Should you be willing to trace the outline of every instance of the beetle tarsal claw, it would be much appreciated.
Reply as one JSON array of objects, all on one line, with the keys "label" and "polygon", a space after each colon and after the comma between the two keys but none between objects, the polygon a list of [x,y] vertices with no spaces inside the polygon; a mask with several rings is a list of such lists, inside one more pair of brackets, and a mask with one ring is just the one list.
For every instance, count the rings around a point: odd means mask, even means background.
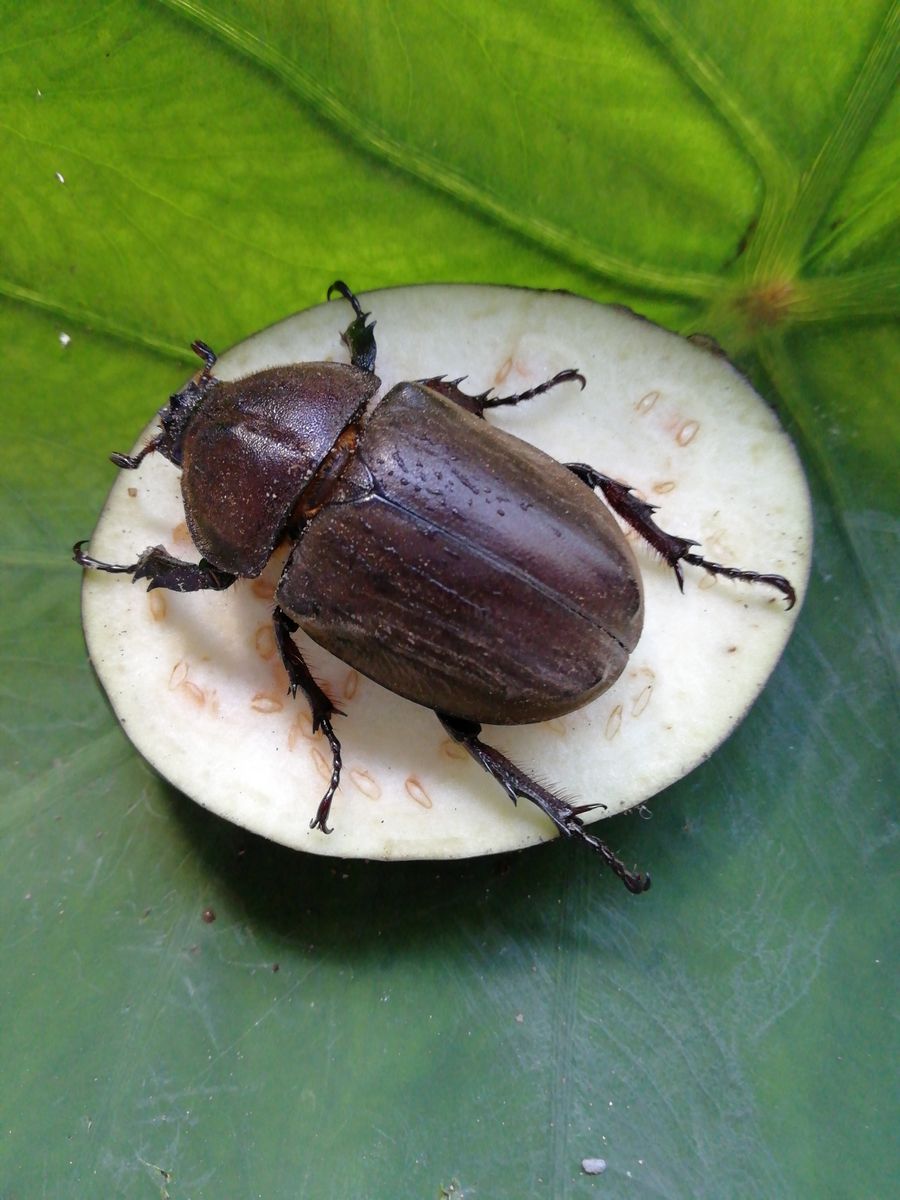
[{"label": "beetle tarsal claw", "polygon": [[331,799],[331,795],[327,795],[320,804],[320,811],[324,805],[325,809],[324,814],[318,811],[315,817],[310,820],[309,827],[311,831],[317,829],[327,836],[333,832],[333,828],[326,824],[327,813],[330,808]]},{"label": "beetle tarsal claw", "polygon": [[606,864],[632,894],[639,894],[648,890],[651,885],[651,879],[649,874],[630,872],[616,855],[602,841],[586,831],[580,820],[570,830],[570,835],[578,837],[585,842],[602,857]]},{"label": "beetle tarsal claw", "polygon": [[118,452],[111,452],[108,457],[113,464],[121,469],[134,470],[140,465],[144,458],[158,449],[164,434],[159,434],[144,445],[136,455],[129,455]]},{"label": "beetle tarsal claw", "polygon": [[191,344],[191,350],[204,361],[204,366],[200,374],[201,380],[207,381],[212,379],[211,371],[217,360],[217,355],[206,343],[199,339],[195,339]]},{"label": "beetle tarsal claw", "polygon": [[711,575],[745,582],[758,583],[772,587],[782,593],[787,601],[787,610],[791,609],[796,601],[796,593],[791,583],[783,576],[775,574],[765,574],[723,565],[704,559],[700,554],[686,553],[682,555],[684,561],[701,568]]},{"label": "beetle tarsal claw", "polygon": [[336,292],[351,304],[357,317],[364,317],[370,315],[363,312],[357,297],[343,280],[338,279],[333,282],[327,290],[326,297],[329,301]]},{"label": "beetle tarsal claw", "polygon": [[586,385],[586,379],[581,372],[572,368],[560,371],[550,379],[522,392],[506,396],[491,396],[489,392],[475,398],[481,402],[483,409],[517,404],[523,401],[532,399],[549,391],[556,386],[568,382],[579,381],[582,391]]},{"label": "beetle tarsal claw", "polygon": [[339,786],[342,766],[341,747],[327,716],[320,715],[314,718],[314,730],[318,727],[328,740],[332,755],[332,772],[327,791],[320,802],[316,813],[310,824],[310,829],[318,829],[325,834],[331,833],[332,829],[327,823],[333,798]]},{"label": "beetle tarsal claw", "polygon": [[127,565],[111,563],[99,560],[84,552],[81,548],[87,544],[87,538],[76,543],[73,548],[73,560],[83,567],[110,573],[132,574],[137,570],[145,555],[150,552],[146,550],[137,563]]}]

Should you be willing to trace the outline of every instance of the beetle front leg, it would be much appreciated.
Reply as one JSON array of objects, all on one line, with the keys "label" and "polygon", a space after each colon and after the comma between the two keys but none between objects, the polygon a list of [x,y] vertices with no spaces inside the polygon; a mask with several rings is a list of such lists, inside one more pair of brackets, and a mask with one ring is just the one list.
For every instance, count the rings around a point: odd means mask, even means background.
[{"label": "beetle front leg", "polygon": [[161,588],[183,593],[204,590],[224,590],[234,583],[237,576],[219,569],[205,559],[197,563],[176,559],[161,545],[149,548],[143,552],[135,563],[128,565],[114,564],[95,559],[81,549],[87,542],[83,540],[75,544],[73,551],[73,560],[84,568],[113,573],[131,574],[133,583],[143,579],[149,580],[147,591]]},{"label": "beetle front leg", "polygon": [[371,314],[363,311],[357,298],[342,280],[337,280],[328,287],[327,299],[331,299],[332,293],[337,292],[351,304],[356,315],[355,319],[340,336],[342,340],[350,351],[352,364],[373,374],[376,360],[376,344],[373,333],[374,323],[367,324],[366,320]]},{"label": "beetle front leg", "polygon": [[330,719],[333,714],[344,715],[332,702],[313,677],[292,635],[300,626],[279,607],[275,607],[273,618],[276,641],[288,676],[290,693],[294,698],[299,688],[305,696],[311,709],[313,732],[321,729],[328,741],[332,752],[332,772],[328,787],[310,824],[311,829],[319,828],[325,835],[332,831],[327,824],[333,797],[339,785],[342,764],[340,743],[335,734]]},{"label": "beetle front leg", "polygon": [[630,892],[637,894],[649,889],[651,882],[649,875],[629,872],[619,858],[599,839],[586,831],[580,814],[603,805],[593,804],[574,807],[532,779],[497,750],[480,740],[481,724],[436,712],[439,719],[452,738],[466,749],[473,758],[500,783],[514,803],[521,797],[533,802],[552,820],[562,836],[579,838],[597,852]]},{"label": "beetle front leg", "polygon": [[699,567],[711,575],[770,586],[781,592],[787,600],[787,608],[791,609],[796,601],[795,589],[785,577],[775,574],[765,574],[715,563],[691,551],[691,547],[698,545],[697,541],[670,534],[660,528],[651,517],[657,508],[636,496],[631,487],[602,474],[586,464],[568,463],[566,467],[591,488],[599,488],[609,506],[641,536],[664,560],[674,571],[679,588],[683,592],[682,562]]},{"label": "beetle front leg", "polygon": [[501,397],[492,395],[490,390],[473,396],[463,392],[459,385],[463,382],[463,378],[448,381],[443,375],[418,381],[437,392],[472,414],[483,418],[485,409],[514,405],[542,394],[563,383],[577,380],[583,390],[586,385],[585,377],[576,369],[566,369],[559,372],[552,378],[523,392]]}]

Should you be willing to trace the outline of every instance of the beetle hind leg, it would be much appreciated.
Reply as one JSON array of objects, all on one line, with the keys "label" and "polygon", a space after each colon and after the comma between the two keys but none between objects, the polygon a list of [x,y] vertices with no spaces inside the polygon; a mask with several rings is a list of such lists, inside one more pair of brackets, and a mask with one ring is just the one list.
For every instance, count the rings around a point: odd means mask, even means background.
[{"label": "beetle hind leg", "polygon": [[321,730],[328,741],[332,755],[332,772],[327,789],[310,824],[311,829],[318,828],[327,835],[331,830],[327,823],[334,795],[339,785],[342,765],[340,743],[334,732],[330,719],[334,714],[343,715],[334,705],[313,677],[292,635],[299,627],[280,607],[275,607],[273,620],[276,642],[288,676],[290,693],[294,698],[298,690],[302,691],[310,706],[314,733]]},{"label": "beetle hind leg", "polygon": [[630,892],[637,894],[650,888],[650,875],[631,873],[616,855],[598,838],[587,832],[579,815],[599,805],[573,806],[535,781],[498,751],[480,740],[481,727],[478,723],[435,713],[452,738],[466,749],[473,759],[498,781],[515,804],[520,796],[534,803],[551,819],[562,836],[578,838],[596,852]]},{"label": "beetle hind leg", "polygon": [[711,575],[769,586],[783,593],[789,610],[796,602],[796,594],[791,582],[781,575],[760,573],[713,562],[692,551],[692,547],[698,545],[696,541],[667,533],[657,525],[652,516],[657,508],[635,496],[632,488],[605,475],[583,463],[567,463],[567,468],[593,489],[599,489],[610,508],[635,530],[664,560],[674,571],[679,588],[683,592],[682,562],[699,567]]}]

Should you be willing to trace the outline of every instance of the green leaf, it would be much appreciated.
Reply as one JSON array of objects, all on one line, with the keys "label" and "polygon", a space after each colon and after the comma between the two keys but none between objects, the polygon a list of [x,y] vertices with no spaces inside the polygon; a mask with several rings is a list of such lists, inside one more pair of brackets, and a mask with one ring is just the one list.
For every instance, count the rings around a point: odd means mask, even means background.
[{"label": "green leaf", "polygon": [[[866,0],[848,6],[665,0],[324,4],[121,0],[104,6],[2,3],[0,312],[6,421],[2,446],[3,884],[0,1194],[31,1196],[571,1196],[736,1197],[885,1195],[896,1172],[887,995],[893,958],[889,801],[898,783],[888,752],[895,719],[897,355],[897,4]],[[105,452],[125,447],[187,371],[193,337],[219,347],[320,298],[336,276],[359,288],[448,280],[558,287],[630,305],[675,329],[713,333],[778,408],[800,445],[815,496],[818,540],[811,591],[795,637],[769,688],[737,735],[702,769],[653,803],[653,821],[623,818],[608,828],[624,857],[654,871],[654,891],[633,899],[567,845],[505,859],[441,865],[338,864],[290,853],[224,825],[166,787],[137,759],[106,707],[83,654],[71,543],[90,532],[112,475]],[[601,1155],[609,1165],[600,1180],[581,1175],[580,1160]]]}]

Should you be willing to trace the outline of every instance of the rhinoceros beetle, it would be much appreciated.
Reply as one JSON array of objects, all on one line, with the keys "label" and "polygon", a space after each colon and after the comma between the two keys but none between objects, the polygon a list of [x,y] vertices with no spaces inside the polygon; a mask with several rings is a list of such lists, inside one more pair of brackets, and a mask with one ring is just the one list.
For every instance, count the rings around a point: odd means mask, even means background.
[{"label": "rhinoceros beetle", "polygon": [[586,383],[580,372],[571,368],[526,391],[506,396],[470,395],[442,376],[398,384],[367,414],[367,406],[379,387],[373,324],[345,283],[337,280],[327,291],[349,301],[355,316],[342,335],[351,363],[320,362],[273,367],[229,383],[215,378],[216,355],[200,340],[191,345],[205,365],[159,412],[161,430],[136,455],[112,454],[118,467],[133,470],[153,451],[180,467],[186,523],[202,558],[197,564],[173,558],[163,546],[148,547],[130,566],[99,561],[76,544],[73,557],[83,567],[145,579],[149,589],[220,590],[261,573],[277,544],[287,538],[293,545],[277,589],[273,617],[276,640],[293,696],[301,690],[333,754],[331,779],[310,826],[325,833],[341,770],[341,750],[331,719],[340,712],[313,678],[292,635],[299,628],[340,659],[392,691],[433,710],[449,734],[516,800],[525,797],[545,812],[563,835],[577,837],[596,851],[632,893],[647,890],[650,876],[631,873],[604,843],[587,831],[580,816],[598,804],[574,806],[532,778],[480,738],[482,723],[515,724],[548,720],[577,709],[608,688],[621,673],[643,630],[643,592],[638,562],[610,510],[639,533],[673,570],[680,588],[684,563],[724,577],[774,587],[794,605],[795,591],[786,578],[712,563],[691,550],[696,542],[664,532],[632,489],[584,463],[561,463],[482,419],[488,409],[521,403],[565,383]]}]

